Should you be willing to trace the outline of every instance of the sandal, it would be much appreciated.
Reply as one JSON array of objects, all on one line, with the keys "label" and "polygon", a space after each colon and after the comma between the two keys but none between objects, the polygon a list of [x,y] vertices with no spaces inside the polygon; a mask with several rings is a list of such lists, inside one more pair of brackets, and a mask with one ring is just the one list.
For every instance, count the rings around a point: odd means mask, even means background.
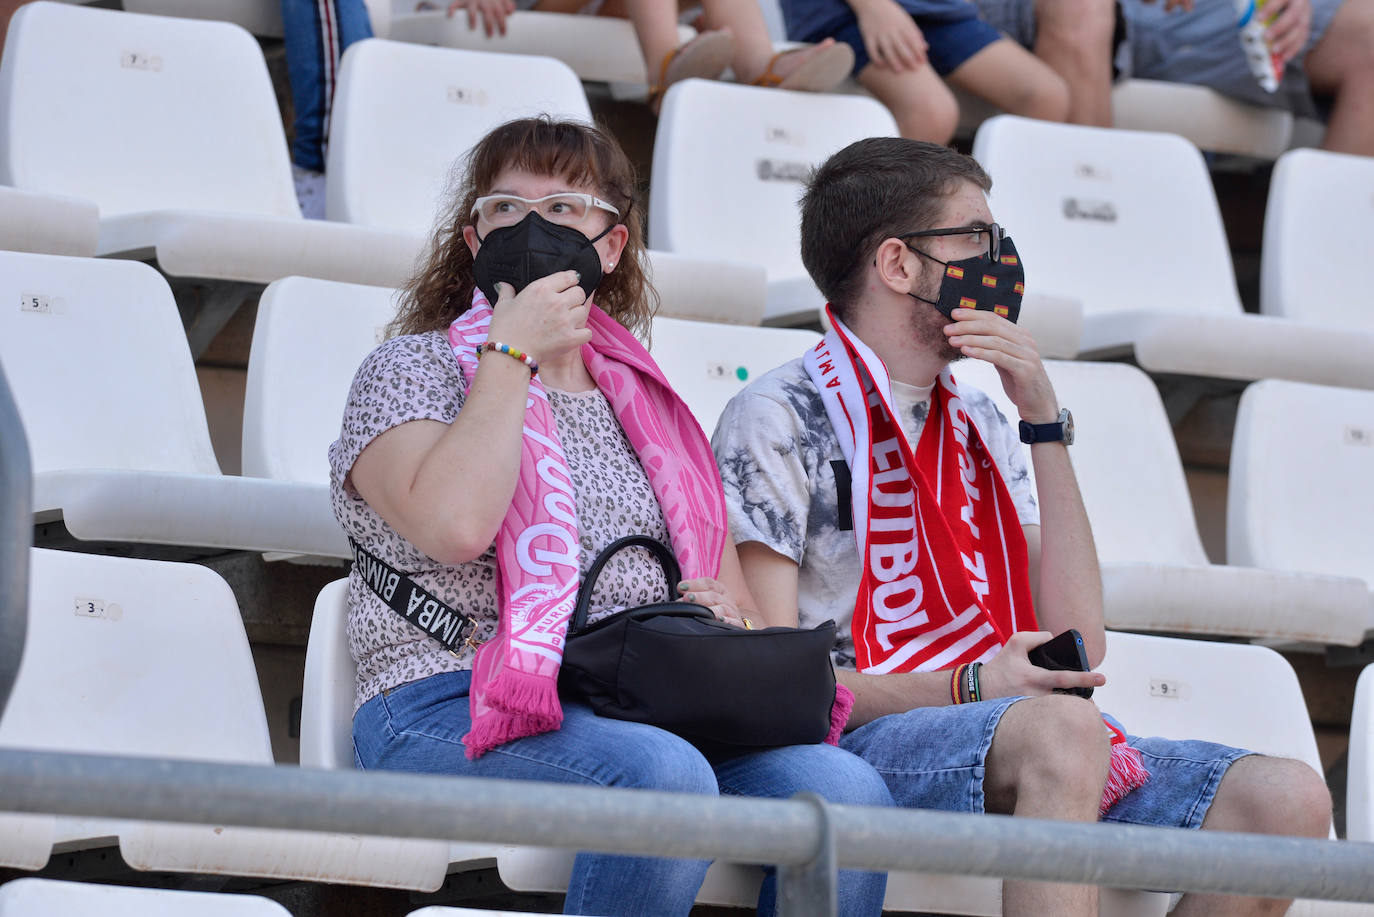
[{"label": "sandal", "polygon": [[690,78],[714,79],[719,77],[729,65],[733,57],[734,47],[730,32],[723,30],[701,32],[694,38],[670,52],[662,62],[658,82],[650,87],[648,97],[649,106],[657,113],[667,88],[679,81]]},{"label": "sandal", "polygon": [[[847,43],[837,42],[829,45],[789,49],[775,54],[770,60],[762,75],[751,82],[752,85],[800,91],[824,92],[834,90],[852,71],[855,60],[853,49]],[[808,54],[808,58],[786,77],[780,76],[774,70],[776,64],[787,55]]]}]

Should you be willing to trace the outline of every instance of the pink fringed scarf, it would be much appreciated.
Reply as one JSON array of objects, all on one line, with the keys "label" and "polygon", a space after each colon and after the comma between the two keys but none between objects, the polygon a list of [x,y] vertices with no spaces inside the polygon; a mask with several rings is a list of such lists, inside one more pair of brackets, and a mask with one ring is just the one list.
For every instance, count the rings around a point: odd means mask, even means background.
[{"label": "pink fringed scarf", "polygon": [[[804,366],[819,391],[851,472],[854,527],[863,572],[851,626],[859,671],[874,673],[931,671],[994,658],[1014,631],[1038,629],[1030,592],[1026,543],[1012,500],[975,424],[964,411],[955,380],[946,367],[936,381],[925,426],[913,452],[892,411],[889,378],[881,359],[831,314],[832,331],[804,357]],[[1137,751],[1128,745],[1124,734],[1104,719],[1111,743],[1111,768],[1099,810],[1103,812],[1149,777]]]},{"label": "pink fringed scarf", "polygon": [[[477,650],[470,697],[472,728],[463,739],[470,759],[513,739],[558,729],[563,718],[556,685],[566,632],[580,581],[578,529],[573,486],[546,391],[536,376],[530,383],[519,478],[511,506],[496,536],[500,621],[496,636]],[[587,324],[594,336],[581,350],[586,365],[601,392],[606,396],[640,461],[661,506],[673,549],[685,578],[716,577],[726,538],[727,524],[722,485],[708,440],[685,403],[677,396],[643,346],[624,328],[593,304]],[[485,342],[493,310],[483,295],[475,291],[472,308],[452,323],[448,333],[466,387],[470,387],[479,362],[474,348]]]}]

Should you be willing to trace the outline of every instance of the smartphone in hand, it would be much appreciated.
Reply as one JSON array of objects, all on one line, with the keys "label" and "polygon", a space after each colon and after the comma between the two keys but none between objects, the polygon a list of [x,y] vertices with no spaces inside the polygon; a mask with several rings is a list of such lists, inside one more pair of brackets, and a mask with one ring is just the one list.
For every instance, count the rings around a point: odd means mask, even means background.
[{"label": "smartphone in hand", "polygon": [[[1050,670],[1090,671],[1082,636],[1076,629],[1069,629],[1028,652],[1028,659],[1033,665]],[[1091,698],[1094,689],[1090,686],[1066,689],[1055,689],[1055,693],[1070,693],[1085,698]]]}]

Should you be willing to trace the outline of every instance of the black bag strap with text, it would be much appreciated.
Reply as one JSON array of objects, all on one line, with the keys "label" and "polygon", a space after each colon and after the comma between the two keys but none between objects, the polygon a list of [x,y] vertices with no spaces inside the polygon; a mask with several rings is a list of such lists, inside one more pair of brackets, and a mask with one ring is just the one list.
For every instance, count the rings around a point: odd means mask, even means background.
[{"label": "black bag strap with text", "polygon": [[452,608],[414,582],[410,577],[369,552],[350,537],[349,541],[354,555],[355,565],[365,584],[389,607],[452,653],[469,641],[476,628],[475,619]]}]

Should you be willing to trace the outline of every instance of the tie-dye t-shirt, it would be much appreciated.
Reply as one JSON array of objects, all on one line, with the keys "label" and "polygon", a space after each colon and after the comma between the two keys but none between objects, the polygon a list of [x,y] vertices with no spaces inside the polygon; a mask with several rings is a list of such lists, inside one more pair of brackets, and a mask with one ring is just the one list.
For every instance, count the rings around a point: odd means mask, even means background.
[{"label": "tie-dye t-shirt", "polygon": [[[836,665],[853,669],[855,662],[850,623],[861,572],[855,536],[848,511],[841,519],[841,503],[848,507],[848,495],[838,495],[833,463],[844,464],[843,455],[820,396],[798,358],[759,378],[729,402],[719,421],[712,442],[723,480],[731,529],[737,543],[759,542],[799,564],[799,611],[801,626],[812,627],[832,618],[839,629],[834,657]],[[965,409],[979,430],[1008,487],[1022,525],[1039,525],[1039,516],[1025,446],[989,396],[969,386],[960,385]],[[908,442],[917,443],[926,418],[931,390],[893,382],[893,403]]]}]

